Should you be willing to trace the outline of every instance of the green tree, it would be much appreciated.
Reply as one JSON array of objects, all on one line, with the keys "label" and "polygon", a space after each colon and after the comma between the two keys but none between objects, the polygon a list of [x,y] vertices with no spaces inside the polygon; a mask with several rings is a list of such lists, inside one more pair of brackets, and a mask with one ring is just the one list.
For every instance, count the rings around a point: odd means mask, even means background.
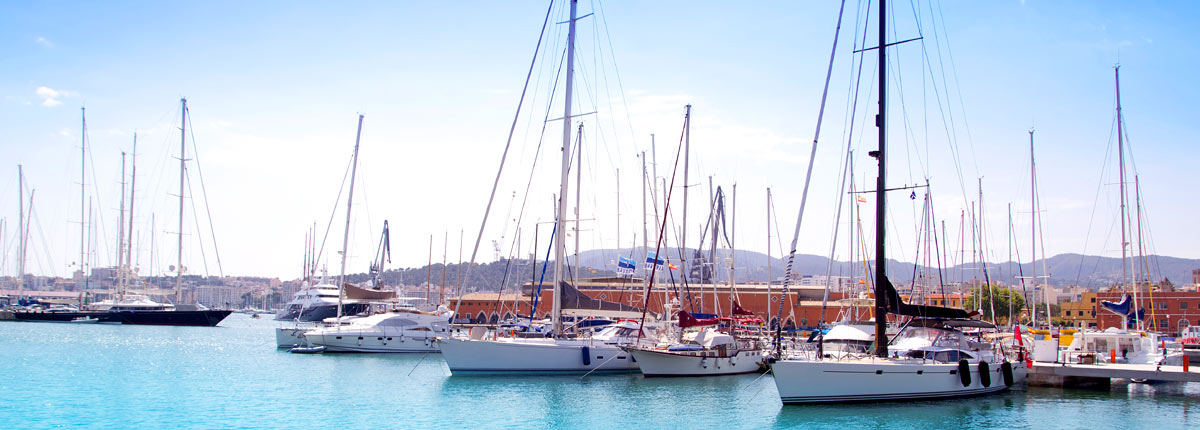
[{"label": "green tree", "polygon": [[[969,310],[981,310],[984,319],[989,321],[1008,322],[1015,316],[1019,316],[1025,305],[1025,301],[1021,293],[1010,288],[996,287],[989,284],[985,284],[978,288],[973,288],[966,299],[965,307]],[[994,309],[995,315],[991,314]],[[1010,315],[1010,308],[1013,315]]]}]

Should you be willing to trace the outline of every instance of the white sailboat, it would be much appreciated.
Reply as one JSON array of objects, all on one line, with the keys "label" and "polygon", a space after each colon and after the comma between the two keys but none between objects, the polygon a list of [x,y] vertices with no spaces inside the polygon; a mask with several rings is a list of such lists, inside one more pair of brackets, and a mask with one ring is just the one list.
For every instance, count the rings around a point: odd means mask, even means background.
[{"label": "white sailboat", "polygon": [[[1025,366],[1016,366],[1003,359],[1003,351],[995,352],[993,344],[971,340],[960,328],[989,328],[991,324],[971,319],[964,310],[905,304],[886,276],[885,232],[887,91],[886,28],[887,18],[885,0],[879,0],[879,39],[877,47],[879,59],[879,148],[871,154],[879,162],[876,195],[875,338],[873,355],[859,358],[853,357],[830,359],[821,356],[803,357],[785,355],[772,365],[776,385],[782,402],[786,404],[856,402],[950,398],[1000,392],[1025,379]],[[886,335],[888,313],[912,318],[894,339]]]},{"label": "white sailboat", "polygon": [[473,330],[468,338],[460,339],[447,336],[437,339],[443,356],[452,373],[581,373],[597,371],[606,372],[618,371],[629,372],[637,370],[637,365],[629,354],[621,350],[618,345],[628,340],[631,333],[635,339],[638,327],[610,327],[595,335],[582,337],[569,337],[564,334],[562,317],[563,310],[565,243],[566,237],[568,177],[571,149],[572,104],[577,0],[570,0],[570,13],[568,35],[564,105],[561,178],[558,198],[554,245],[555,250],[554,281],[550,331],[546,337],[499,337],[494,331],[490,337],[484,330]]}]

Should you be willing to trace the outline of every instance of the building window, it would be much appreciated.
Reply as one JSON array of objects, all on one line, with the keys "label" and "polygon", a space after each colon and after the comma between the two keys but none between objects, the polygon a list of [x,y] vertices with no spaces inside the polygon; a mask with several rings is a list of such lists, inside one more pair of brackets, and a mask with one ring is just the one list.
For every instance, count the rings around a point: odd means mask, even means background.
[{"label": "building window", "polygon": [[1180,310],[1184,310],[1188,309],[1187,303],[1188,302],[1183,301],[1179,302],[1179,308]]},{"label": "building window", "polygon": [[1093,303],[1097,302],[1095,297],[1091,297],[1090,301]]}]

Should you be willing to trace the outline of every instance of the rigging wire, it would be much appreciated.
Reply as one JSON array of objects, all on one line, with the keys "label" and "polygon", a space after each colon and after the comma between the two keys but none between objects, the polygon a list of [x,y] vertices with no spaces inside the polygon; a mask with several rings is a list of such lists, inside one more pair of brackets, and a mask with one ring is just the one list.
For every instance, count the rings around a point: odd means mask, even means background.
[{"label": "rigging wire", "polygon": [[[516,126],[524,101],[532,73],[536,65],[542,42],[554,3],[551,1],[548,7],[535,49],[518,104],[501,159],[496,176],[488,202],[466,271],[466,278],[469,279],[470,273],[474,266],[481,241],[500,180]],[[461,306],[463,285],[458,285],[456,293],[458,297],[454,308],[456,313]],[[563,121],[569,121],[569,118],[564,118]],[[531,319],[533,313],[531,308]]]}]

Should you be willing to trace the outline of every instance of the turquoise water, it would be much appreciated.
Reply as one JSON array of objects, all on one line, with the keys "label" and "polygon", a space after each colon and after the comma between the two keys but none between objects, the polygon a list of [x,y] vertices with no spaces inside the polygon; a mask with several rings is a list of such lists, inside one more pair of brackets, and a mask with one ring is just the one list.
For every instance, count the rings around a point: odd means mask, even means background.
[{"label": "turquoise water", "polygon": [[1200,384],[1115,384],[1110,391],[1061,390],[1032,387],[990,397],[946,401],[834,406],[781,406],[771,376],[647,379],[637,375],[604,375],[555,377],[451,376],[439,355],[297,355],[274,349],[274,323],[235,313],[217,328],[53,324],[0,322],[0,426],[7,428],[81,427],[196,428],[625,428],[914,428],[1198,428],[1200,420]]}]

